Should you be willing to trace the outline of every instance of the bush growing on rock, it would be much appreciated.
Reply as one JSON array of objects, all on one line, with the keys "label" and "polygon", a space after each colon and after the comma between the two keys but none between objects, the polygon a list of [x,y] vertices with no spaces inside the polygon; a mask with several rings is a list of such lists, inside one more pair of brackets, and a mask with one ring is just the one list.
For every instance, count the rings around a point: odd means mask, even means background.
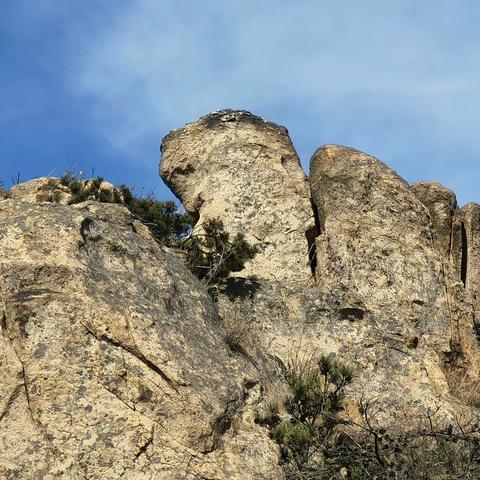
[{"label": "bush growing on rock", "polygon": [[375,402],[359,401],[359,408],[363,421],[359,424],[343,415],[346,387],[353,381],[353,369],[331,356],[323,356],[315,363],[310,359],[301,361],[297,358],[286,366],[286,381],[290,391],[283,403],[287,418],[281,419],[282,414],[278,405],[268,405],[266,412],[256,420],[270,429],[270,436],[280,445],[281,459],[287,478],[291,480],[324,480],[348,478],[353,480],[382,479],[411,479],[418,480],[441,479],[480,479],[480,424],[477,418],[457,420],[455,425],[446,424],[436,419],[434,413],[427,413],[424,419],[416,423],[412,418],[412,428],[408,431],[383,428],[376,418]]},{"label": "bush growing on rock", "polygon": [[242,270],[246,262],[254,257],[257,252],[256,248],[250,245],[239,232],[232,240],[229,235],[224,229],[223,222],[216,219],[210,219],[203,224],[201,233],[193,232],[186,236],[192,229],[194,222],[191,216],[179,210],[174,201],[159,201],[151,195],[144,197],[136,197],[126,185],[115,187],[100,177],[86,181],[73,173],[66,173],[61,180],[62,184],[70,189],[71,195],[70,204],[74,204],[89,200],[93,200],[105,203],[116,203],[124,205],[143,223],[148,227],[156,239],[163,244],[181,250],[186,254],[187,265],[192,272],[207,285],[217,284],[223,280],[232,272]]},{"label": "bush growing on rock", "polygon": [[151,195],[144,197],[136,197],[130,188],[124,185],[115,187],[107,182],[101,177],[89,180],[85,180],[72,173],[67,173],[61,178],[62,184],[70,189],[72,196],[69,203],[74,204],[83,202],[87,200],[93,200],[103,203],[116,203],[124,205],[143,223],[147,226],[158,241],[169,246],[176,246],[181,236],[188,232],[192,228],[193,220],[188,214],[181,212],[173,201],[159,201]]},{"label": "bush growing on rock", "polygon": [[232,272],[238,271],[242,270],[246,262],[254,257],[258,250],[246,241],[243,234],[239,233],[231,240],[229,233],[224,230],[223,222],[216,219],[210,219],[202,225],[202,233],[193,233],[188,238],[181,242],[180,247],[186,251],[188,259],[187,263],[192,272],[199,278],[209,285],[218,283],[224,279]]}]

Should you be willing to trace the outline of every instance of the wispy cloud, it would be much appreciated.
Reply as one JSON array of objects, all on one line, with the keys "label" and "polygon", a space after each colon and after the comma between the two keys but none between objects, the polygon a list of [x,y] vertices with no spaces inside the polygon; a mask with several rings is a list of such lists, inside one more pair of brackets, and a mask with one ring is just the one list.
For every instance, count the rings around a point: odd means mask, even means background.
[{"label": "wispy cloud", "polygon": [[219,107],[246,108],[288,125],[302,155],[308,157],[320,143],[334,141],[348,143],[378,155],[408,177],[435,172],[441,181],[452,167],[446,155],[461,151],[478,184],[480,169],[471,159],[480,152],[479,130],[480,124],[480,34],[477,27],[480,19],[480,5],[473,1],[409,1],[303,0],[294,2],[235,0],[220,3],[216,1],[139,0],[122,5],[88,44],[88,48],[74,54],[72,84],[76,92],[95,100],[94,120],[115,147],[134,153],[152,141],[157,143],[165,132]]}]

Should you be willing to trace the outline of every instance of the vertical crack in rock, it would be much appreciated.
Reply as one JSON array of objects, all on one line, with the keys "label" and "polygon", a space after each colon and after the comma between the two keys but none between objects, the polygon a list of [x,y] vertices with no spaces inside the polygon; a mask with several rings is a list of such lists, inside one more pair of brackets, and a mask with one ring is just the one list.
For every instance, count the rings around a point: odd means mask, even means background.
[{"label": "vertical crack in rock", "polygon": [[155,433],[155,427],[153,424],[152,429],[149,437],[146,441],[139,449],[137,453],[135,454],[135,458],[138,459],[141,455],[146,453],[148,449],[149,446],[153,444]]},{"label": "vertical crack in rock", "polygon": [[311,204],[313,214],[314,222],[314,226],[307,229],[305,235],[307,240],[308,250],[309,263],[314,280],[316,276],[317,260],[316,240],[321,232],[317,206],[312,201]]},{"label": "vertical crack in rock", "polygon": [[461,269],[460,278],[465,288],[467,288],[468,258],[468,245],[467,234],[464,221],[461,224]]},{"label": "vertical crack in rock", "polygon": [[9,412],[11,407],[18,396],[23,389],[24,387],[23,383],[16,386],[14,390],[9,397],[3,410],[0,414],[0,423],[7,416]]}]

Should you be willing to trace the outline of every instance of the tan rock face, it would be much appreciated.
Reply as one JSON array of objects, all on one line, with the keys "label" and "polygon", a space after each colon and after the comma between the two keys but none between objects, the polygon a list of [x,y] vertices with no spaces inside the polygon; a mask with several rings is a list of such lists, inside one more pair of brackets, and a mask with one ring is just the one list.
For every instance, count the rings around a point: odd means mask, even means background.
[{"label": "tan rock face", "polygon": [[266,383],[260,384],[261,359],[256,362],[258,369],[226,346],[223,330],[211,301],[197,280],[173,257],[167,254],[151,239],[137,233],[136,222],[124,207],[87,202],[74,206],[29,203],[7,200],[0,203],[0,412],[0,478],[11,479],[201,479],[282,479],[277,462],[277,450],[263,428],[254,423],[256,409],[262,404]]},{"label": "tan rock face", "polygon": [[[71,191],[57,179],[40,179],[12,188],[11,197],[0,203],[0,478],[180,480],[271,480],[284,478],[278,463],[279,451],[255,416],[273,397],[281,402],[285,387],[279,365],[297,357],[334,353],[354,367],[354,382],[348,392],[348,415],[359,420],[358,400],[372,401],[381,424],[409,426],[416,418],[438,410],[436,420],[449,422],[479,403],[478,390],[465,391],[480,378],[480,352],[474,312],[479,310],[480,206],[471,204],[457,211],[454,193],[433,182],[409,185],[379,160],[351,148],[329,145],[318,149],[311,161],[310,187],[285,129],[245,112],[222,110],[169,134],[163,141],[161,174],[200,223],[209,218],[219,218],[231,234],[242,232],[261,251],[242,271],[226,280],[215,305],[201,284],[121,205],[91,202],[69,205]],[[249,327],[239,346],[231,341],[238,328]],[[111,183],[93,186],[118,197]],[[315,266],[315,282],[309,265]]]},{"label": "tan rock face", "polygon": [[449,189],[435,182],[420,182],[410,185],[410,187],[421,202],[428,208],[433,224],[435,236],[435,243],[438,245],[437,249],[441,254],[445,261],[449,262],[451,248],[453,219],[457,206],[457,202],[455,194]]},{"label": "tan rock face", "polygon": [[250,243],[257,245],[260,251],[241,273],[242,276],[254,275],[258,278],[303,285],[311,281],[312,276],[308,253],[314,238],[314,223],[307,180],[286,129],[246,112],[238,111],[222,111],[213,113],[166,136],[162,144],[161,176],[181,200],[189,213],[199,218],[200,225],[206,218],[218,218],[223,220],[226,230],[232,233],[243,232]]},{"label": "tan rock face", "polygon": [[[421,413],[439,406],[447,417],[458,411],[447,381],[452,372],[461,369],[476,378],[480,354],[474,332],[471,310],[447,272],[432,231],[432,222],[428,211],[403,179],[374,157],[346,147],[328,145],[316,151],[311,161],[311,178],[312,198],[318,213],[320,234],[317,238],[317,288],[306,290],[295,299],[285,294],[274,327],[265,328],[264,341],[284,359],[291,354],[292,344],[318,352],[327,353],[334,352],[356,366],[356,380],[351,395],[376,399],[390,417],[400,420],[405,411]],[[263,313],[264,318],[276,316]]]},{"label": "tan rock face", "polygon": [[443,291],[439,278],[439,269],[435,261],[431,225],[427,210],[410,190],[406,182],[385,165],[373,157],[346,147],[328,145],[316,151],[311,161],[311,175],[312,197],[318,211],[321,232],[317,240],[317,283],[322,286],[343,285],[360,297],[369,309],[376,310],[392,307],[404,310],[407,315],[415,315],[418,306],[431,302],[432,298],[441,297]]},{"label": "tan rock face", "polygon": [[68,179],[68,174],[65,179],[50,177],[45,177],[39,178],[20,184],[16,185],[9,191],[8,196],[13,199],[31,203],[42,203],[46,202],[63,204],[64,205],[80,203],[89,200],[95,200],[106,203],[113,203],[124,204],[124,199],[121,190],[116,188],[113,184],[101,179],[93,179],[85,180],[74,178]]},{"label": "tan rock face", "polygon": [[9,192],[9,196],[13,199],[31,203],[52,202],[66,204],[70,201],[71,195],[70,189],[66,186],[62,184],[61,180],[57,178],[47,177],[41,177],[30,181],[13,186]]}]

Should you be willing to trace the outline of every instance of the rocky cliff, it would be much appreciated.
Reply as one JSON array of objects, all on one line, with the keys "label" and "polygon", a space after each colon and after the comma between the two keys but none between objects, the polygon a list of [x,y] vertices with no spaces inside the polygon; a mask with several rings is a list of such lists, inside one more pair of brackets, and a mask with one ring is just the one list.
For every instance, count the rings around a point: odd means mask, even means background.
[{"label": "rocky cliff", "polygon": [[[354,380],[347,394],[346,415],[360,422],[359,399],[375,401],[379,419],[386,425],[408,425],[413,419],[434,412],[446,422],[477,410],[480,357],[477,326],[479,305],[480,206],[473,203],[459,209],[453,192],[437,184],[424,182],[410,185],[378,159],[350,148],[330,144],[317,150],[311,160],[310,176],[306,178],[286,129],[243,111],[217,111],[164,137],[160,174],[197,222],[197,232],[207,219],[220,219],[230,234],[242,233],[259,250],[256,256],[219,286],[215,301],[175,254],[157,242],[146,227],[122,205],[86,201],[70,206],[71,192],[57,179],[39,179],[16,187],[0,197],[0,416],[0,479],[283,479],[278,447],[258,420],[260,412],[285,393],[283,370],[292,357],[334,353],[354,367]],[[243,337],[233,344],[228,329],[240,329]]]}]

